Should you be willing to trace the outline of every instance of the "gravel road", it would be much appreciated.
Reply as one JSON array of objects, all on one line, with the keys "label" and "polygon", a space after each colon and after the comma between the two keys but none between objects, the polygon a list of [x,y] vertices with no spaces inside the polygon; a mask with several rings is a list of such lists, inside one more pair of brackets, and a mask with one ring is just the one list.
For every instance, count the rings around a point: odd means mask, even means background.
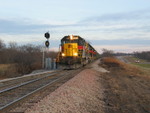
[{"label": "gravel road", "polygon": [[50,94],[44,98],[44,99],[37,103],[33,106],[31,108],[27,109],[25,113],[104,113],[104,104],[105,104],[103,100],[104,92],[102,86],[102,85],[99,81],[101,75],[100,73],[108,72],[103,68],[99,68],[98,63],[99,65],[99,60],[95,61],[90,67],[88,65],[88,67],[73,78],[67,82]]}]

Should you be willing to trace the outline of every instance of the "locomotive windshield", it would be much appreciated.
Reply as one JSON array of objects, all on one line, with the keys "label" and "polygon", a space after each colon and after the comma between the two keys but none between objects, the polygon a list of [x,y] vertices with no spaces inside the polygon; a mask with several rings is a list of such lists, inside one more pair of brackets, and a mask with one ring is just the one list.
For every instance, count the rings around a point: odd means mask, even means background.
[{"label": "locomotive windshield", "polygon": [[78,36],[65,36],[61,41],[62,46],[63,45],[67,43],[78,43],[78,45],[84,45],[85,44],[85,40]]},{"label": "locomotive windshield", "polygon": [[78,40],[73,40],[65,39],[67,40],[63,40],[61,41],[62,45],[68,43],[78,43]]}]

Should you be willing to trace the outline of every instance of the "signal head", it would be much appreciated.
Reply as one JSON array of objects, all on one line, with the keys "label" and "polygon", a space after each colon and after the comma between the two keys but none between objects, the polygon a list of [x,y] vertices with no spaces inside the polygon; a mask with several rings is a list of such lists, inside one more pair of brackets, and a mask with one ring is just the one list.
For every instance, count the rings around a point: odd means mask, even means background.
[{"label": "signal head", "polygon": [[49,43],[48,39],[45,43],[45,46],[48,47],[49,47]]},{"label": "signal head", "polygon": [[50,38],[50,36],[49,32],[47,32],[43,35],[48,39]]}]

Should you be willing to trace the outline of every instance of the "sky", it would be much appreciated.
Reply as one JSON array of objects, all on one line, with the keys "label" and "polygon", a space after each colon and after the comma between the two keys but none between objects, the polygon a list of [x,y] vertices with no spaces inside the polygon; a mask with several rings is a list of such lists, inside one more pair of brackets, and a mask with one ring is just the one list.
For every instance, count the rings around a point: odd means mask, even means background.
[{"label": "sky", "polygon": [[49,31],[51,36],[49,40],[50,42],[50,50],[58,50],[61,38],[67,35],[78,35],[86,40],[100,53],[103,48],[117,52],[124,52],[128,53],[138,51],[150,51],[150,0],[0,0],[0,40],[2,40],[6,43],[15,42],[20,45],[23,44],[27,44],[44,45],[45,40],[44,33]]}]

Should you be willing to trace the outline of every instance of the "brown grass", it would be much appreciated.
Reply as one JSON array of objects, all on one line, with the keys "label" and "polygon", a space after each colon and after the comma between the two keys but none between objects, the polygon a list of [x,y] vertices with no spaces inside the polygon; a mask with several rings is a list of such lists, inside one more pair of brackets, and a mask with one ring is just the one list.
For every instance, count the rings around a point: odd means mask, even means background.
[{"label": "brown grass", "polygon": [[126,64],[113,57],[106,57],[102,59],[101,58],[101,63],[104,64],[102,65],[108,67],[106,68],[116,67],[121,68],[125,68],[125,66]]},{"label": "brown grass", "polygon": [[5,70],[9,67],[7,66],[10,66],[10,64],[0,64],[0,71]]},{"label": "brown grass", "polygon": [[20,71],[24,70],[25,72],[29,72],[28,73],[33,71],[34,70],[41,69],[42,65],[41,67],[41,62],[37,62],[35,63],[34,63],[30,66],[26,66],[26,67],[21,65],[13,64],[0,64],[0,79],[11,78],[20,76],[24,75],[19,71],[22,70]]},{"label": "brown grass", "polygon": [[150,77],[148,72],[144,70],[143,70],[137,66],[131,64],[127,64],[119,60],[114,57],[106,57],[102,59],[101,60],[101,64],[99,64],[109,69],[111,68],[112,69],[116,68],[118,70],[124,70],[131,75],[137,75],[141,76],[142,75],[143,76]]},{"label": "brown grass", "polygon": [[8,64],[0,64],[0,78],[4,76],[8,69],[10,65]]},{"label": "brown grass", "polygon": [[0,64],[0,79],[10,78],[13,77],[18,76],[18,73],[17,73],[15,64]]},{"label": "brown grass", "polygon": [[106,103],[107,107],[106,108],[107,113],[148,113],[150,110],[149,111],[150,101],[149,91],[150,83],[150,74],[146,72],[142,68],[135,66],[131,64],[127,64],[123,62],[122,62],[117,59],[110,57],[111,58],[106,58],[102,59],[102,65],[104,65],[108,70],[109,68],[110,73],[104,73],[102,81],[104,86],[106,89],[105,93]]}]

